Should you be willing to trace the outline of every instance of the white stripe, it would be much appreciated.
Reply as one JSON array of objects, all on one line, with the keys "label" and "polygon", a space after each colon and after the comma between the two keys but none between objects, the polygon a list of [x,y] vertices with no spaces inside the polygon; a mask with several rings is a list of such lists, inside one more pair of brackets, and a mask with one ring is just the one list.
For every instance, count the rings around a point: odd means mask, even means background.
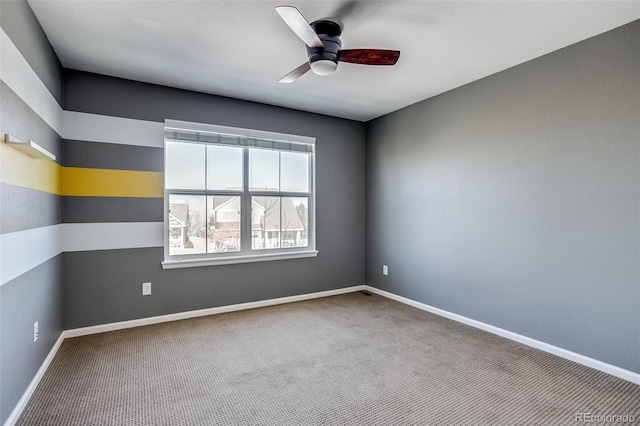
[{"label": "white stripe", "polygon": [[[120,223],[66,223],[61,225],[63,229],[62,236],[62,248],[66,252],[100,250],[154,247],[163,247],[164,241],[164,222],[122,222]],[[158,262],[163,261],[159,257]]]},{"label": "white stripe", "polygon": [[[0,235],[0,285],[7,283],[63,252],[155,247],[163,247],[163,238],[164,226],[163,222],[122,222],[118,223],[67,223],[8,233]],[[158,258],[159,263],[164,259]]]},{"label": "white stripe", "polygon": [[7,233],[0,235],[0,252],[2,256],[0,260],[0,286],[16,278],[61,253],[60,236],[61,229],[59,225],[50,226],[30,229],[29,230]]},{"label": "white stripe", "polygon": [[164,123],[149,121],[70,111],[63,111],[63,135],[65,139],[118,144],[164,148]]},{"label": "white stripe", "polygon": [[373,287],[365,285],[365,289],[371,292],[446,318],[480,329],[546,352],[578,363],[612,375],[640,385],[640,374],[585,356],[532,338],[453,313],[419,302]]},{"label": "white stripe", "polygon": [[27,62],[18,49],[4,31],[0,28],[0,78],[34,111],[53,129],[61,136],[63,127],[62,109],[50,92]]}]

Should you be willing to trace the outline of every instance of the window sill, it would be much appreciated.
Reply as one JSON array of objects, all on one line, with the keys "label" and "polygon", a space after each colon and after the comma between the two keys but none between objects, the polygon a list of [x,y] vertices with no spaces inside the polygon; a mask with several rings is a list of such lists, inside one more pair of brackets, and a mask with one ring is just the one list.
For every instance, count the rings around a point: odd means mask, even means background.
[{"label": "window sill", "polygon": [[310,250],[308,251],[302,251],[286,253],[280,253],[242,256],[211,259],[195,259],[173,260],[166,260],[161,263],[163,269],[172,269],[194,267],[235,264],[248,263],[267,261],[283,260],[314,257],[318,255],[318,250]]}]

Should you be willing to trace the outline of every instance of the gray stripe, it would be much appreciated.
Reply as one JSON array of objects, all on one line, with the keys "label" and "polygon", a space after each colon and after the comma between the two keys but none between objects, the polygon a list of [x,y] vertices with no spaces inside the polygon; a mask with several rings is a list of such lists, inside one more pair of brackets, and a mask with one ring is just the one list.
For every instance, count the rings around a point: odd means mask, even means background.
[{"label": "gray stripe", "polygon": [[[62,332],[63,314],[62,255],[59,255],[0,287],[0,322],[2,329],[0,336],[0,357],[3,361],[0,365],[0,392],[2,396],[0,403],[0,425],[4,423],[23,394],[58,338]],[[34,343],[32,337],[33,322],[39,321],[39,339]]]},{"label": "gray stripe", "polygon": [[64,214],[63,221],[66,223],[90,223],[113,222],[164,222],[163,203],[163,198],[142,198],[120,197],[63,197],[63,206]]},{"label": "gray stripe", "polygon": [[8,184],[0,183],[0,203],[2,206],[2,213],[0,216],[0,234],[2,234],[58,224],[62,222],[62,197],[54,194]]},{"label": "gray stripe", "polygon": [[21,140],[32,140],[54,154],[59,163],[62,151],[62,140],[58,133],[54,130],[35,112],[12,90],[0,79],[0,109],[2,112],[2,132],[10,134]]},{"label": "gray stripe", "polygon": [[2,1],[2,12],[0,16],[0,25],[18,49],[27,62],[60,105],[62,105],[62,67],[37,19],[26,1]]},{"label": "gray stripe", "polygon": [[64,154],[63,165],[69,167],[101,168],[108,169],[148,171],[157,171],[162,172],[164,168],[164,153],[162,148],[156,148],[117,144],[69,140],[64,140]]}]

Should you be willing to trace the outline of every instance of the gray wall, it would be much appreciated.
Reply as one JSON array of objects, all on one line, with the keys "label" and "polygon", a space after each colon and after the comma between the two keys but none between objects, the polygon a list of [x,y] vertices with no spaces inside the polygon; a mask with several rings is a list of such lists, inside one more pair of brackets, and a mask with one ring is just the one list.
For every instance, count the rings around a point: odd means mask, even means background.
[{"label": "gray wall", "polygon": [[[364,284],[365,246],[365,127],[362,123],[260,104],[75,71],[67,71],[65,75],[64,110],[161,122],[166,118],[310,136],[316,137],[317,257],[311,258],[246,264],[162,270],[163,251],[162,247],[73,252],[64,254],[65,285],[65,325],[67,329],[158,315],[328,290]],[[64,221],[78,223],[163,221],[162,198],[64,197]],[[64,165],[76,167],[163,171],[163,149],[80,141],[64,141]],[[153,295],[141,297],[141,282],[152,281]]]},{"label": "gray wall", "polygon": [[[390,292],[564,348],[639,373],[640,366],[640,20],[393,113],[367,123],[367,283]],[[382,276],[382,264],[389,264],[390,276]]]},{"label": "gray wall", "polygon": [[[0,286],[0,424],[4,424],[60,335],[63,324],[62,256],[58,255]],[[60,104],[62,95],[62,69],[35,17],[25,1],[0,1],[0,25],[53,96]],[[0,181],[0,234],[18,233],[41,227],[59,224],[62,220],[62,198],[58,195]],[[0,81],[0,130],[20,138],[35,140],[60,157],[62,144],[61,137],[10,88],[4,81]],[[35,321],[39,322],[39,340],[33,343],[32,327]]]}]

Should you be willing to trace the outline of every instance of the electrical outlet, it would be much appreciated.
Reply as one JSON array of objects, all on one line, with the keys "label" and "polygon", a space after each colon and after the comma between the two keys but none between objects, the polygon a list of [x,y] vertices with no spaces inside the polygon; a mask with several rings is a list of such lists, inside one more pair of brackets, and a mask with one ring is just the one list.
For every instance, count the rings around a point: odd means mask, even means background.
[{"label": "electrical outlet", "polygon": [[147,283],[142,283],[142,295],[151,295],[151,282],[145,282]]},{"label": "electrical outlet", "polygon": [[389,275],[388,267],[387,265],[383,265],[382,268],[382,272],[384,276]]},{"label": "electrical outlet", "polygon": [[37,321],[33,324],[33,340],[35,343],[38,339],[39,335],[39,325]]}]

